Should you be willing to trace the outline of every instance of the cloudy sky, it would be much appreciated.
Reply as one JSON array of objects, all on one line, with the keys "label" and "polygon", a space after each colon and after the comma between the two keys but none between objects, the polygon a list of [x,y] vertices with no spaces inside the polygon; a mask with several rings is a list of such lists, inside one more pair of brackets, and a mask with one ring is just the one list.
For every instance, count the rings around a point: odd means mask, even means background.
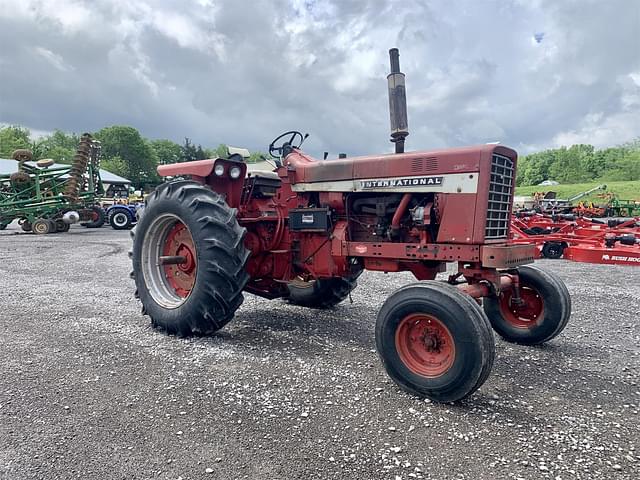
[{"label": "cloudy sky", "polygon": [[406,73],[410,132],[406,148],[414,150],[499,141],[526,152],[541,148],[583,142],[602,147],[622,143],[640,135],[640,0],[629,0],[252,0],[0,0],[0,124],[21,124],[38,133],[58,128],[74,132],[91,131],[112,124],[131,124],[149,138],[168,138],[181,142],[186,135],[207,147],[225,143],[261,150],[282,130],[297,129],[311,134],[307,148],[318,155],[324,150],[357,154],[390,151],[386,83],[389,47],[399,47],[402,70]]}]

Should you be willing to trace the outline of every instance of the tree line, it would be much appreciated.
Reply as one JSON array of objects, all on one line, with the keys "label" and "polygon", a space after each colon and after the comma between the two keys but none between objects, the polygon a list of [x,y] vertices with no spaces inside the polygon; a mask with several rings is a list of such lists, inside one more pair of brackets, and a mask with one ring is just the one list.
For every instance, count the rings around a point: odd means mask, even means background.
[{"label": "tree line", "polygon": [[[516,182],[518,186],[536,185],[545,180],[555,180],[563,184],[581,183],[596,180],[610,181],[621,180],[640,180],[640,138],[619,146],[596,150],[592,145],[582,144],[546,150],[520,157]],[[139,188],[160,183],[156,170],[157,165],[226,156],[226,146],[221,144],[214,149],[195,144],[187,137],[181,145],[167,139],[151,140],[143,137],[135,128],[128,126],[108,126],[92,134],[102,143],[102,168],[131,180],[134,186]],[[34,139],[28,129],[20,126],[0,126],[0,158],[9,158],[14,149],[29,148],[34,152],[34,158],[50,158],[59,163],[71,163],[79,140],[79,135],[56,130],[49,135]],[[252,152],[249,162],[255,162],[265,155],[260,152]]]},{"label": "tree line", "polygon": [[553,149],[549,149],[524,156],[519,159],[516,183],[519,186],[537,185],[544,180],[555,180],[562,184],[584,183],[596,180],[611,181],[640,180],[640,137],[633,141],[619,146],[600,149],[595,149],[593,145],[581,144]]},{"label": "tree line", "polygon": [[[138,188],[155,185],[161,181],[156,172],[156,167],[160,165],[227,156],[226,145],[221,144],[214,148],[207,148],[193,142],[187,137],[181,145],[167,139],[151,140],[143,137],[136,128],[128,126],[110,126],[93,133],[94,137],[101,142],[101,168],[132,181],[132,185]],[[67,164],[71,163],[80,139],[80,135],[56,130],[49,135],[38,138],[33,138],[29,129],[19,126],[0,127],[0,158],[9,158],[15,149],[31,149],[35,159],[50,158],[58,163]],[[260,152],[252,152],[248,162],[257,162],[264,154]]]}]

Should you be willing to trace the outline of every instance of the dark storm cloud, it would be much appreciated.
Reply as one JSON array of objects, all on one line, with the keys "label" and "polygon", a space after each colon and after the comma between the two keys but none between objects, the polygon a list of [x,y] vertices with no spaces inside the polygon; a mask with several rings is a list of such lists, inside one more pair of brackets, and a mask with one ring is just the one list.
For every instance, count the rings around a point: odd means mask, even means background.
[{"label": "dark storm cloud", "polygon": [[[40,132],[58,128],[71,131],[95,130],[110,124],[133,124],[147,137],[180,140],[186,135],[207,146],[222,142],[260,149],[282,130],[296,128],[312,133],[308,146],[315,154],[325,150],[355,154],[389,149],[386,91],[387,48],[398,45],[407,81],[412,149],[498,141],[526,150],[570,142],[589,142],[601,145],[616,144],[640,135],[640,53],[636,35],[640,27],[639,3],[621,0],[605,2],[589,1],[372,1],[160,1],[0,0],[0,123],[20,123]],[[545,32],[543,41],[536,41],[535,32]]]}]

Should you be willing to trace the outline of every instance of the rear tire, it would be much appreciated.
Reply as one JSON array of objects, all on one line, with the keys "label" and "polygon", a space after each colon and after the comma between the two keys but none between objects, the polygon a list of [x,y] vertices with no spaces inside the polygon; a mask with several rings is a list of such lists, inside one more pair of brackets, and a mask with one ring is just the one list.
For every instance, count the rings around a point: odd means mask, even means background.
[{"label": "rear tire", "polygon": [[[228,206],[222,196],[195,182],[187,181],[176,181],[166,185],[154,192],[147,200],[145,214],[131,233],[134,239],[132,255],[133,275],[137,289],[137,294],[143,306],[143,314],[149,315],[154,326],[164,329],[169,333],[183,336],[193,334],[210,334],[224,327],[233,317],[235,312],[243,301],[243,290],[249,278],[245,268],[249,253],[243,242],[246,230],[237,223],[236,210]],[[158,265],[160,256],[184,257],[185,262],[174,265]]]},{"label": "rear tire", "polygon": [[312,308],[324,309],[333,307],[346,299],[349,295],[357,286],[356,277],[351,279],[339,277],[322,279],[318,279],[308,282],[292,282],[288,284],[288,288],[289,292],[288,301],[293,304],[305,307]]},{"label": "rear tire", "polygon": [[486,297],[483,301],[483,307],[495,331],[504,339],[510,342],[528,345],[536,345],[549,341],[561,333],[568,323],[571,313],[571,297],[563,281],[556,275],[533,266],[523,266],[518,269],[520,288],[520,296],[525,302],[525,306],[517,307],[511,303],[512,289],[504,290],[499,297]]},{"label": "rear tire", "polygon": [[92,211],[92,217],[93,217],[91,221],[81,223],[81,225],[87,228],[99,228],[103,226],[106,220],[105,217],[105,213],[102,208],[97,206],[93,206],[88,209]]},{"label": "rear tire", "polygon": [[472,394],[486,381],[492,369],[495,353],[494,339],[489,322],[475,300],[449,285],[434,281],[424,281],[402,287],[389,297],[379,312],[376,324],[376,346],[387,373],[401,388],[412,394],[439,402],[452,402],[460,400]]}]

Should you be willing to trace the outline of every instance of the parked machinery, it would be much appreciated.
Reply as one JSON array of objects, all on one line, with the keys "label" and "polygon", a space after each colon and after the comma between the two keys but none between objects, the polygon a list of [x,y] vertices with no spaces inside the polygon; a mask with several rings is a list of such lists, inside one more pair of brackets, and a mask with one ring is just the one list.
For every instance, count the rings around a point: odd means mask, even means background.
[{"label": "parked machinery", "polygon": [[545,257],[551,259],[563,258],[574,261],[592,263],[640,266],[640,217],[606,219],[579,217],[572,214],[545,215],[533,212],[520,212],[512,218],[510,243],[515,244],[534,244],[536,248],[536,257]]},{"label": "parked machinery", "polygon": [[[243,290],[270,299],[282,297],[297,305],[319,308],[333,307],[351,294],[362,271],[411,272],[420,282],[404,286],[387,298],[376,319],[376,347],[388,374],[403,390],[441,402],[457,401],[471,394],[485,382],[492,368],[495,350],[491,326],[508,341],[539,345],[559,335],[569,320],[572,305],[566,287],[556,275],[532,266],[534,246],[508,244],[517,153],[507,147],[494,145],[404,153],[404,141],[408,134],[404,76],[399,70],[398,51],[392,48],[389,84],[392,138],[396,153],[319,161],[300,149],[306,135],[294,130],[280,135],[268,146],[276,167],[274,171],[247,175],[241,152],[232,151],[229,157],[159,166],[161,176],[182,177],[161,185],[148,198],[144,213],[134,231],[132,257],[134,277],[143,313],[150,316],[153,325],[177,335],[210,334],[227,325],[243,300]],[[458,270],[445,281],[434,281],[449,261],[457,264]]]},{"label": "parked machinery", "polygon": [[138,211],[141,207],[141,204],[128,204],[130,203],[123,204],[117,203],[106,208],[106,216],[111,227],[116,230],[125,230],[133,228],[137,222],[138,215]]},{"label": "parked machinery", "polygon": [[79,221],[88,227],[98,227],[104,223],[104,211],[96,205],[96,197],[104,192],[99,173],[100,144],[88,134],[84,134],[81,138],[78,148],[71,165],[53,166],[53,161],[49,159],[39,160],[33,164],[30,150],[16,150],[12,157],[18,161],[18,171],[8,175],[0,175],[0,229],[4,229],[8,224],[17,219],[24,231],[32,231],[37,234],[68,231],[71,224]]}]

